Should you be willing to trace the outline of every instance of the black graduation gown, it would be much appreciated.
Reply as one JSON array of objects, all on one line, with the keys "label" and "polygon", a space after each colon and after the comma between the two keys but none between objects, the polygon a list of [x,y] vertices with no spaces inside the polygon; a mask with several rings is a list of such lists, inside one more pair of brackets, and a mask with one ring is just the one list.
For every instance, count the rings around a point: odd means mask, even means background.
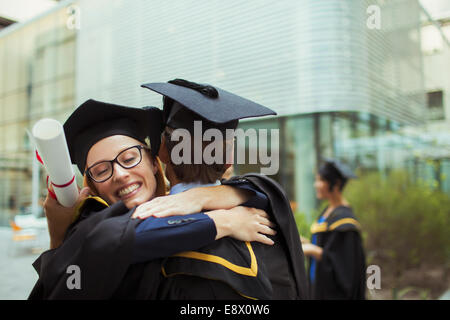
[{"label": "black graduation gown", "polygon": [[[150,262],[131,265],[136,224],[140,223],[139,219],[131,219],[132,210],[127,209],[123,203],[119,202],[106,209],[101,199],[93,196],[85,201],[79,219],[70,226],[66,234],[65,240],[59,248],[46,251],[32,264],[40,276],[28,298],[30,299],[141,299],[155,299],[160,279],[160,260],[154,260]],[[72,265],[79,267],[81,284],[80,289],[74,288],[70,289],[67,283],[73,275],[67,268]]]},{"label": "black graduation gown", "polygon": [[[332,299],[352,299],[361,300],[365,299],[365,258],[360,231],[360,226],[353,213],[352,209],[344,206],[340,206],[333,211],[325,221],[319,224],[316,221],[311,227],[311,233],[317,236],[317,245],[324,249],[321,260],[316,261],[316,266],[315,281],[311,285],[311,298],[319,300]],[[309,260],[309,267],[311,264],[311,257]]]},{"label": "black graduation gown", "polygon": [[266,246],[259,243],[252,243],[239,241],[229,238],[220,239],[212,244],[195,251],[184,252],[165,259],[163,263],[162,270],[165,279],[162,284],[160,293],[162,299],[306,299],[308,295],[307,283],[304,265],[304,259],[298,232],[289,203],[282,188],[272,180],[259,174],[250,174],[243,176],[238,176],[226,181],[221,182],[226,185],[236,185],[250,182],[268,197],[270,203],[269,214],[271,218],[278,226],[278,234],[271,238],[277,243],[273,246]]}]

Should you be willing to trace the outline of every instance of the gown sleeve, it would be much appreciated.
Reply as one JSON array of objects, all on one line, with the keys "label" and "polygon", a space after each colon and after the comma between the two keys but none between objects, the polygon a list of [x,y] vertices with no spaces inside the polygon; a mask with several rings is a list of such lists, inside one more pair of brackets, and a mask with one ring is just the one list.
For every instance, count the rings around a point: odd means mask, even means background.
[{"label": "gown sleeve", "polygon": [[190,250],[194,250],[213,242],[217,234],[216,228],[213,220],[203,213],[197,213],[183,216],[174,216],[162,218],[149,217],[139,224],[136,229],[135,243],[133,253],[133,263],[138,263],[172,255],[179,252]]},{"label": "gown sleeve", "polygon": [[[33,264],[39,276],[38,281],[30,294],[29,299],[109,299],[117,289],[130,266],[134,241],[134,232],[137,221],[130,218],[132,212],[127,209],[121,201],[107,208],[99,207],[92,211],[92,206],[99,206],[94,200],[88,200],[89,204],[82,214],[83,218],[69,228],[64,241],[60,247],[44,252]],[[74,282],[79,284],[74,286]]]},{"label": "gown sleeve", "polygon": [[231,180],[227,180],[224,184],[241,189],[251,191],[253,192],[253,196],[246,202],[242,204],[242,206],[251,207],[267,211],[269,208],[269,200],[267,196],[263,193],[255,186],[251,183],[246,180],[247,179],[242,178],[242,179]]},{"label": "gown sleeve", "polygon": [[[129,210],[121,201],[107,208],[94,199],[89,199],[85,205],[78,221],[70,227],[63,243],[59,248],[46,251],[32,264],[40,276],[28,299],[109,299],[121,285],[130,267],[138,262],[146,262],[184,250],[196,248],[214,241],[216,234],[216,229],[213,220],[206,215],[202,213],[179,217],[157,218],[149,218],[142,222],[138,219],[130,219],[134,210]],[[70,272],[74,267],[79,271],[79,289],[67,284],[74,279],[75,274]]]}]

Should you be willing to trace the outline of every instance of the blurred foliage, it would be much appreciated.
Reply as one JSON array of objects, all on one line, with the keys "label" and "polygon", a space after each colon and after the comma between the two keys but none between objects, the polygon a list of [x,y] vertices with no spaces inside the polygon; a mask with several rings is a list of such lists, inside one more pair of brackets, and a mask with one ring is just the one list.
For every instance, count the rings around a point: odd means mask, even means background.
[{"label": "blurred foliage", "polygon": [[294,216],[296,223],[297,228],[299,232],[299,233],[302,237],[310,239],[311,238],[310,225],[310,224],[307,219],[305,214],[298,211],[296,211],[295,213],[294,211]]},{"label": "blurred foliage", "polygon": [[399,290],[395,288],[392,290],[392,299],[395,300],[401,300],[405,298],[405,296],[411,293],[415,293],[416,297],[417,295],[420,300],[425,300],[429,299],[430,294],[429,290],[413,287],[407,287],[400,290]]},{"label": "blurred foliage", "polygon": [[353,181],[346,187],[345,196],[349,201],[362,225],[368,264],[374,263],[383,266],[385,270],[391,270],[395,276],[399,276],[403,270],[416,267],[424,263],[428,265],[447,265],[450,257],[450,196],[444,193],[430,189],[424,182],[414,182],[406,172],[400,171],[393,171],[384,177],[378,173],[369,173],[359,179]]}]

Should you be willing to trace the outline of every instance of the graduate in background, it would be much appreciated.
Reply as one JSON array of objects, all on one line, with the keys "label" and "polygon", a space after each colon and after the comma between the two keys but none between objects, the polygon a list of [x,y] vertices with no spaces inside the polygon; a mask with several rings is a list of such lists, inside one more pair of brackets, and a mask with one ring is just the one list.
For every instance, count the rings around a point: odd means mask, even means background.
[{"label": "graduate in background", "polygon": [[309,257],[309,274],[311,298],[320,300],[327,299],[365,299],[365,255],[363,250],[359,224],[348,202],[343,198],[342,191],[348,179],[357,178],[347,166],[332,159],[326,159],[324,164],[319,169],[314,185],[318,199],[328,200],[328,205],[311,227],[312,238],[311,243],[302,238],[302,245],[305,256]]}]

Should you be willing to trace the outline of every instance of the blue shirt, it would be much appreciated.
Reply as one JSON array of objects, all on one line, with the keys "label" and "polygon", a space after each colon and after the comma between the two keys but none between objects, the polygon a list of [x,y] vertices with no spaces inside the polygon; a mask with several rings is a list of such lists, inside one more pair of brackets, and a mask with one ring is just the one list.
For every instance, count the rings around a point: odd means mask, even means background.
[{"label": "blue shirt", "polygon": [[200,187],[217,186],[221,184],[220,181],[216,181],[215,183],[209,184],[203,184],[192,182],[194,183],[179,183],[172,187],[171,188],[169,194],[170,195],[177,194],[188,190],[194,188]]},{"label": "blue shirt", "polygon": [[[314,283],[315,279],[316,263],[317,263],[315,258],[313,257],[311,257],[310,274],[310,279],[311,283]],[[315,234],[312,235],[311,243],[315,245],[317,245],[317,235]],[[327,219],[323,217],[320,217],[317,223],[321,223],[325,221]]]},{"label": "blue shirt", "polygon": [[[181,216],[173,216],[162,218],[149,217],[139,224],[136,229],[135,243],[133,257],[133,263],[138,263],[172,255],[176,253],[190,250],[194,250],[209,244],[215,240],[217,232],[214,222],[210,217],[203,213],[197,213]],[[268,202],[268,198],[263,194],[259,192],[248,182],[241,181],[233,185],[236,187],[253,191],[256,195],[242,205],[254,207],[261,209],[266,209]],[[196,187],[200,187],[220,185],[220,180],[212,184],[186,183],[180,183],[172,187],[169,194],[176,194]]]},{"label": "blue shirt", "polygon": [[[266,195],[258,191],[251,183],[244,179],[228,185],[233,186],[242,189],[252,191],[255,195],[246,202],[242,204],[242,206],[258,208],[258,209],[267,210],[269,203],[269,201]],[[209,184],[189,183],[181,183],[177,184],[170,189],[169,195],[180,193],[188,190],[192,188],[202,187],[217,186],[222,184],[218,180],[214,183]]]}]

